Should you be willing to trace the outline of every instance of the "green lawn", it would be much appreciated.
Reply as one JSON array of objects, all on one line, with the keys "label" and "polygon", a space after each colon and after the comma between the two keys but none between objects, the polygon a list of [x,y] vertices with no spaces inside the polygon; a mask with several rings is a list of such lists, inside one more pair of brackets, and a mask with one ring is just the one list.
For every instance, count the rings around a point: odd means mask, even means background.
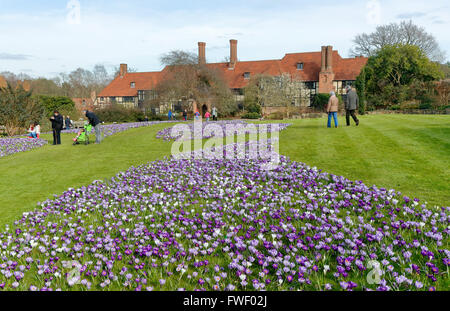
[{"label": "green lawn", "polygon": [[[281,134],[280,149],[282,154],[332,173],[345,176],[353,180],[362,180],[367,184],[396,189],[407,195],[417,197],[434,204],[448,206],[450,202],[450,116],[383,115],[361,117],[361,125],[327,130],[324,119],[286,121],[294,124]],[[18,154],[0,159],[0,225],[10,223],[24,212],[34,209],[37,203],[60,193],[69,188],[76,188],[90,183],[95,180],[104,180],[127,168],[161,158],[170,154],[171,144],[155,138],[157,131],[171,125],[163,124],[144,128],[134,129],[108,137],[102,145],[72,146],[71,139],[74,135],[63,135],[63,146],[47,146],[28,152]],[[44,135],[43,138],[50,139],[50,135]],[[340,118],[341,126],[345,119]]]},{"label": "green lawn", "polygon": [[331,173],[344,176],[352,180],[362,180],[368,185],[374,184],[380,187],[393,188],[409,196],[419,198],[433,204],[450,207],[450,116],[404,115],[376,115],[359,117],[361,121],[360,127],[355,127],[352,120],[352,127],[345,127],[345,118],[339,117],[340,129],[326,129],[326,119],[295,120],[289,129],[281,134],[280,152],[294,160],[300,161],[319,168]]}]

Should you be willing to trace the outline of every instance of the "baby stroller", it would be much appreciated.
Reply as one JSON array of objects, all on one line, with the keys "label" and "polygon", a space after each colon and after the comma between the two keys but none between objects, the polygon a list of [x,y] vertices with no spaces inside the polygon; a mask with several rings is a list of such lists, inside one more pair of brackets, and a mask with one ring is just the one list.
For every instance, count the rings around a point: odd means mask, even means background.
[{"label": "baby stroller", "polygon": [[92,130],[93,126],[89,124],[85,124],[83,129],[80,130],[77,136],[72,140],[74,141],[73,145],[83,144],[88,145],[89,143],[89,134]]}]

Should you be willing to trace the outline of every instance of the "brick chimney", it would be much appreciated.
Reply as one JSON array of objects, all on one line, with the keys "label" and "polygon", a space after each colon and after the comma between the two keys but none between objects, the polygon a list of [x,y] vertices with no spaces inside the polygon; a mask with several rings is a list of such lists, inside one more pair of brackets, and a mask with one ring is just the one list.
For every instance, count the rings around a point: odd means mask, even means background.
[{"label": "brick chimney", "polygon": [[234,69],[235,66],[237,62],[237,45],[238,41],[233,39],[231,40],[230,41],[230,61],[229,66]]},{"label": "brick chimney", "polygon": [[204,42],[198,42],[198,62],[201,66],[202,65],[206,64],[206,51],[205,53],[206,43]]},{"label": "brick chimney", "polygon": [[321,70],[319,74],[319,90],[318,88],[319,93],[328,93],[332,91],[336,91],[333,83],[335,75],[334,74],[332,64],[333,54],[333,50],[332,46],[322,46],[321,51]]},{"label": "brick chimney", "polygon": [[321,51],[321,71],[325,71],[326,69],[327,53],[327,48],[326,46],[322,46]]},{"label": "brick chimney", "polygon": [[331,72],[333,71],[332,69],[333,53],[333,47],[331,46],[327,46],[326,51],[327,49],[327,59],[326,70]]},{"label": "brick chimney", "polygon": [[127,64],[120,64],[120,71],[119,75],[120,77],[124,77],[127,73]]}]

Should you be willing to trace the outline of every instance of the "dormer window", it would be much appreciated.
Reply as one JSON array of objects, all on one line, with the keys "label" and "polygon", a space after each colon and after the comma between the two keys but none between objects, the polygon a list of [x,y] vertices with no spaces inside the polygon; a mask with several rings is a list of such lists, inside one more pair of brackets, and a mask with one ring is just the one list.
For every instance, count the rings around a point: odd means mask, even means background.
[{"label": "dormer window", "polygon": [[244,75],[244,79],[250,79],[251,74],[249,73],[251,72],[245,72]]},{"label": "dormer window", "polygon": [[304,63],[300,62],[298,63],[297,64],[297,70],[303,70],[304,66]]},{"label": "dormer window", "polygon": [[131,88],[135,88],[135,82],[131,82],[130,85]]}]

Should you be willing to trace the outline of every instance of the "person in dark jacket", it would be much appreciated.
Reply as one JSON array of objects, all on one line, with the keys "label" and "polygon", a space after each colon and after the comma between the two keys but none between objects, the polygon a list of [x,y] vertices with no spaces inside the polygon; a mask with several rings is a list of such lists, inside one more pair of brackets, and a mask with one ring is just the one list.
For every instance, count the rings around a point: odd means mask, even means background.
[{"label": "person in dark jacket", "polygon": [[60,136],[62,128],[63,128],[63,122],[64,122],[63,118],[59,113],[58,111],[54,111],[54,115],[50,118],[51,124],[52,122],[53,138],[53,145],[60,145],[61,143],[61,136]]},{"label": "person in dark jacket", "polygon": [[65,121],[65,126],[66,130],[70,130],[71,126],[71,120],[69,116],[66,116]]},{"label": "person in dark jacket", "polygon": [[93,126],[95,130],[96,142],[96,144],[100,144],[102,140],[101,126],[101,122],[97,116],[94,113],[87,110],[86,110],[85,114],[89,121],[89,124]]},{"label": "person in dark jacket", "polygon": [[347,96],[345,102],[346,116],[346,120],[347,126],[350,126],[350,115],[351,115],[357,127],[359,125],[359,121],[357,117],[356,116],[355,112],[358,108],[359,104],[359,98],[356,92],[349,86],[347,86],[346,88],[347,94]]}]

